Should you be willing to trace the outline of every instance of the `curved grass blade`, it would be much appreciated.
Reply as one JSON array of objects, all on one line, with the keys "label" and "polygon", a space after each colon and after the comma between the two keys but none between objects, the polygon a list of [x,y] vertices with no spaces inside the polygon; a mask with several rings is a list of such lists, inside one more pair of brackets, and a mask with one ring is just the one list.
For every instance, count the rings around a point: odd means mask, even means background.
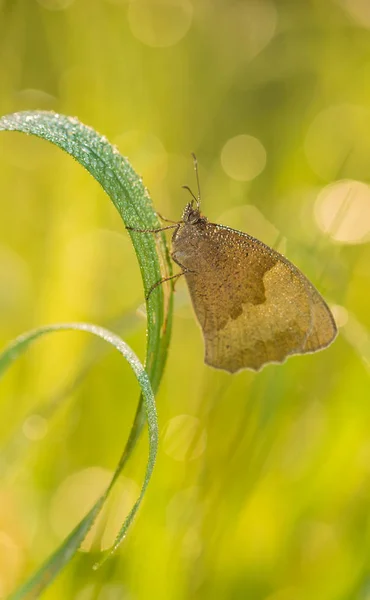
[{"label": "curved grass blade", "polygon": [[[106,329],[95,325],[83,323],[68,323],[41,327],[20,336],[10,344],[0,355],[0,375],[33,342],[43,335],[58,331],[77,330],[91,333],[111,344],[120,352],[129,363],[136,377],[141,389],[148,426],[149,442],[149,455],[144,480],[140,494],[125,521],[124,527],[125,533],[134,518],[143,498],[153,471],[158,445],[158,431],[156,410],[154,397],[149,378],[142,364],[128,345],[118,336]],[[60,546],[45,562],[34,575],[11,596],[9,600],[33,599],[39,597],[41,593],[53,580],[60,571],[70,560],[77,550],[103,506],[121,470],[119,464],[108,487],[96,502],[92,508]]]},{"label": "curved grass blade", "polygon": [[[80,123],[77,119],[49,112],[39,111],[25,111],[0,118],[0,131],[17,131],[37,136],[53,143],[68,153],[90,172],[110,197],[127,226],[143,229],[152,229],[160,225],[148,194],[141,181],[128,162],[107,140],[92,129]],[[165,306],[162,286],[158,286],[147,301],[147,348],[145,365],[154,394],[158,389],[165,365],[171,332],[173,299],[171,294]],[[152,285],[161,278],[160,266],[157,251],[156,240],[150,235],[145,235],[130,230],[129,232],[137,255],[144,285],[145,295]],[[52,556],[47,564],[53,565],[53,578],[60,571],[81,544],[80,535],[85,536],[91,524],[95,510],[100,510],[99,500],[90,512]],[[132,453],[145,423],[145,398],[141,395],[129,437],[111,483],[113,485]],[[167,246],[163,234],[158,240],[163,263],[171,274],[172,270]],[[37,580],[40,586],[40,578],[44,570],[44,565],[21,589],[27,590]],[[115,546],[121,541],[126,528],[124,524],[118,537]],[[136,504],[128,518],[130,523],[138,507]],[[69,554],[63,551],[67,546]],[[22,598],[27,596],[21,595],[14,597]]]},{"label": "curved grass blade", "polygon": [[[110,197],[122,218],[126,226],[142,229],[151,229],[161,227],[147,191],[143,185],[141,178],[137,175],[130,164],[108,140],[89,127],[81,123],[75,118],[45,111],[24,111],[0,117],[0,131],[16,131],[34,135],[53,143],[69,154],[91,173]],[[172,294],[165,308],[162,286],[158,286],[147,301],[148,328],[146,367],[155,394],[160,383],[165,363],[171,331],[172,313]],[[153,235],[147,235],[129,230],[140,268],[144,286],[145,296],[153,284],[162,278],[156,242]],[[171,273],[171,263],[164,236],[156,236],[166,269]]]},{"label": "curved grass blade", "polygon": [[[24,420],[35,414],[43,418],[46,422],[50,422],[65,405],[69,398],[78,388],[92,369],[106,356],[113,351],[110,347],[102,346],[100,339],[94,339],[88,345],[84,351],[79,367],[74,373],[69,375],[57,389],[51,394],[38,400],[33,408],[24,416]],[[7,476],[11,474],[14,463],[31,448],[35,451],[35,445],[29,437],[25,437],[21,423],[9,436],[0,449],[0,454],[2,458],[0,462],[0,479],[4,481]],[[102,325],[105,329],[113,330],[121,337],[139,330],[142,325],[142,317],[138,317],[136,304],[132,309],[119,317],[110,320]]]}]

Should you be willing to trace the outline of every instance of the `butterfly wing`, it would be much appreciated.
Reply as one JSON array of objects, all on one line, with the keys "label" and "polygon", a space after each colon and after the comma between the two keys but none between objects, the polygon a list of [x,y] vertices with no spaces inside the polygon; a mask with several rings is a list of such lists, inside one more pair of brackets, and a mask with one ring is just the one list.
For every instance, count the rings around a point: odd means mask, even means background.
[{"label": "butterfly wing", "polygon": [[[258,370],[267,362],[283,362],[289,355],[317,351],[329,345],[336,336],[336,326],[330,310],[319,293],[301,272],[283,256],[249,235],[229,228],[207,222],[201,230],[181,231],[174,241],[174,260],[191,270],[185,274],[195,312],[203,332],[205,343],[205,362],[211,366],[233,372],[246,368]],[[182,238],[188,243],[182,245]]]}]

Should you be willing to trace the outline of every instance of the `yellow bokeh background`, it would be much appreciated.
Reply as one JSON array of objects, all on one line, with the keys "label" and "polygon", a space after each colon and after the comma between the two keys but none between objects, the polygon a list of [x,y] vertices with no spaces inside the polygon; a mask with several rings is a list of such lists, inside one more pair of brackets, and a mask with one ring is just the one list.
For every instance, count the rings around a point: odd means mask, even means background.
[{"label": "yellow bokeh background", "polygon": [[[119,551],[97,571],[91,570],[101,550],[110,546],[142,483],[148,446],[144,435],[106,509],[76,557],[42,597],[81,600],[245,600],[370,600],[370,76],[370,8],[364,0],[293,1],[285,0],[0,0],[0,115],[29,109],[50,110],[74,116],[102,133],[128,157],[148,188],[157,211],[171,219],[178,219],[189,197],[181,184],[196,190],[191,151],[198,155],[203,211],[210,220],[243,230],[282,251],[314,282],[332,308],[341,331],[331,348],[313,355],[291,358],[283,365],[270,365],[258,374],[247,371],[231,376],[203,365],[203,345],[184,280],[176,283],[173,335],[165,374],[157,398],[161,442],[156,467],[143,507]],[[139,395],[135,379],[121,358],[80,333],[62,333],[39,342],[7,372],[0,384],[0,598],[4,598],[43,562],[91,506],[114,470],[130,429]],[[146,343],[144,297],[135,253],[116,210],[95,181],[75,161],[45,141],[10,132],[0,134],[0,346],[29,328],[57,321],[90,321],[115,329],[144,360]],[[76,384],[90,356],[94,364]]]}]

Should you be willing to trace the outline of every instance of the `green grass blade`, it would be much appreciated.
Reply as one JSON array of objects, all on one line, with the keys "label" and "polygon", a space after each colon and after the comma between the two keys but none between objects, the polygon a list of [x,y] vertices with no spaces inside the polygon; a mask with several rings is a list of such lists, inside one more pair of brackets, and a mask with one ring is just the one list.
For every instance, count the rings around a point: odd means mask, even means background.
[{"label": "green grass blade", "polygon": [[[0,131],[16,131],[37,136],[53,143],[69,154],[91,173],[107,193],[119,212],[126,226],[143,229],[152,229],[160,226],[149,196],[140,179],[129,163],[107,140],[92,129],[80,123],[77,119],[49,112],[37,111],[27,111],[0,117]],[[165,304],[162,286],[158,286],[147,301],[147,346],[145,366],[154,395],[159,386],[165,365],[171,332],[172,318],[172,293]],[[33,598],[38,596],[32,590],[43,590],[57,574],[68,562],[79,546],[104,502],[105,498],[101,497],[93,508],[64,542],[37,572],[16,593],[15,598]],[[171,264],[164,236],[155,236],[129,231],[138,260],[142,276],[145,296],[152,285],[162,277],[157,250],[161,252],[163,262],[171,274]],[[107,493],[118,477],[134,449],[148,414],[147,398],[142,391],[129,437]],[[26,346],[31,342],[27,335],[19,338],[16,345],[12,344],[2,356],[0,367],[0,373],[22,350],[22,345]],[[142,492],[121,530],[114,547],[118,545],[137,510],[149,479],[155,458],[151,455]],[[151,442],[151,450],[156,442],[156,434]],[[42,334],[33,333],[34,338]],[[148,422],[150,432],[153,425]],[[39,331],[46,332],[45,328]]]},{"label": "green grass blade", "polygon": [[[25,420],[36,413],[47,422],[51,421],[65,405],[68,400],[74,393],[97,364],[113,350],[109,347],[101,344],[100,339],[93,339],[86,347],[80,361],[79,368],[58,386],[52,393],[38,399],[35,405],[25,415],[23,420],[0,447],[0,454],[2,458],[0,462],[0,478],[4,481],[6,476],[9,475],[15,464],[28,450],[32,445],[33,441],[24,435],[22,425]],[[121,337],[142,328],[142,317],[138,316],[136,304],[131,310],[116,318],[101,324],[106,329],[113,330]],[[145,413],[143,419],[145,423]],[[125,450],[128,451],[127,444]]]},{"label": "green grass blade", "polygon": [[[125,533],[135,516],[143,498],[154,468],[158,444],[158,431],[156,410],[154,397],[149,378],[142,364],[128,345],[118,336],[106,329],[95,325],[82,323],[70,323],[68,324],[59,324],[41,327],[18,337],[0,355],[0,375],[33,342],[42,336],[46,334],[58,331],[75,330],[92,333],[114,346],[124,357],[129,363],[136,377],[141,389],[148,426],[149,442],[149,454],[144,481],[140,494],[128,516],[123,527]],[[11,600],[31,599],[39,597],[40,593],[47,587],[75,553],[89,530],[104,504],[121,470],[121,462],[117,468],[108,487],[92,508],[60,546],[45,562],[34,575],[11,596]]]},{"label": "green grass blade", "polygon": [[[50,112],[38,111],[25,111],[0,117],[0,131],[16,131],[34,135],[53,143],[69,154],[88,170],[108,194],[121,216],[126,226],[144,229],[160,227],[157,216],[154,210],[149,196],[140,178],[135,172],[126,158],[102,136],[91,128],[81,123],[77,119]],[[172,310],[172,296],[165,309],[162,285],[158,286],[147,301],[148,329],[146,364],[154,392],[158,389],[163,371],[171,332]],[[143,280],[145,295],[153,284],[161,278],[161,274],[156,242],[153,235],[129,231],[138,260]],[[158,246],[171,273],[171,264],[164,236],[156,236],[160,241]]]}]

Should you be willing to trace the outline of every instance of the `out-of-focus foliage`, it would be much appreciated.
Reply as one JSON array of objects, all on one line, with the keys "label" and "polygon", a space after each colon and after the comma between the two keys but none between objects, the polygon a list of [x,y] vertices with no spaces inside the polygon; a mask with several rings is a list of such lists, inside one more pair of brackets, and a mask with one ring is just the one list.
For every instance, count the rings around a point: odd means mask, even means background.
[{"label": "out-of-focus foliage", "polygon": [[[174,331],[166,373],[157,400],[161,439],[156,472],[141,513],[120,551],[97,572],[90,570],[101,550],[110,546],[138,491],[147,455],[147,441],[143,438],[107,511],[72,564],[43,596],[49,600],[192,599],[308,600],[369,599],[370,513],[370,321],[369,300],[370,272],[370,79],[370,10],[363,0],[310,1],[266,0],[225,1],[155,0],[0,0],[0,114],[27,109],[49,109],[76,116],[106,135],[130,159],[148,187],[158,211],[176,220],[187,198],[180,184],[194,185],[190,151],[196,152],[200,165],[203,210],[211,220],[243,230],[280,249],[311,278],[335,310],[341,334],[329,350],[310,356],[290,358],[285,364],[233,376],[204,367],[201,335],[194,319],[184,281],[176,284]],[[106,485],[132,423],[138,395],[134,378],[114,354],[103,355],[77,387],[72,384],[96,350],[84,337],[62,333],[57,339],[46,339],[21,359],[1,382],[0,592],[4,597],[60,543]],[[114,327],[144,360],[145,322],[140,275],[131,243],[115,210],[94,181],[77,164],[46,143],[10,132],[0,136],[0,341],[2,345],[22,331],[50,321],[87,320]],[[39,406],[48,404],[50,417],[40,415]]]}]

